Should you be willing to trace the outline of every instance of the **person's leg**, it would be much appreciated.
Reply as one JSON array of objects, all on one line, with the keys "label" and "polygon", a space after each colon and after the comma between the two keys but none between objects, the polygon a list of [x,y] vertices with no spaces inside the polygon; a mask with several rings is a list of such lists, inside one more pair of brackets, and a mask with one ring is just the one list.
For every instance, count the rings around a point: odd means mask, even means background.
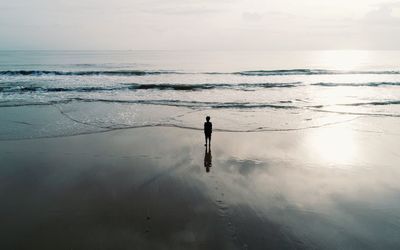
[{"label": "person's leg", "polygon": [[207,146],[207,135],[205,133],[205,146]]},{"label": "person's leg", "polygon": [[209,144],[211,147],[211,133],[209,136]]}]

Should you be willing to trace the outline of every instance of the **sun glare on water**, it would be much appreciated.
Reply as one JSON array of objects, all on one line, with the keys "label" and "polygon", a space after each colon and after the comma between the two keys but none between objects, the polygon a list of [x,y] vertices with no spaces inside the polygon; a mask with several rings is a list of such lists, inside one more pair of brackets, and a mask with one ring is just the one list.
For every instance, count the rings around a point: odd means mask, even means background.
[{"label": "sun glare on water", "polygon": [[365,67],[368,63],[370,59],[369,51],[337,50],[333,50],[331,51],[323,51],[317,55],[317,59],[321,65],[325,65],[325,69],[344,70],[348,71],[355,70],[359,70]]},{"label": "sun glare on water", "polygon": [[[313,158],[318,160],[329,166],[344,167],[352,164],[356,159],[358,146],[352,128],[347,125],[343,124],[342,125],[334,126],[315,130],[308,136],[306,140],[310,149]],[[320,65],[324,65],[325,69],[348,71],[355,71],[365,69],[371,59],[368,51],[324,51],[319,54],[318,59],[320,61]],[[332,105],[345,103],[349,102],[350,97],[357,95],[357,89],[342,87],[341,88],[329,89],[324,95],[319,97],[326,105]],[[353,76],[355,77],[360,78],[360,76]]]}]

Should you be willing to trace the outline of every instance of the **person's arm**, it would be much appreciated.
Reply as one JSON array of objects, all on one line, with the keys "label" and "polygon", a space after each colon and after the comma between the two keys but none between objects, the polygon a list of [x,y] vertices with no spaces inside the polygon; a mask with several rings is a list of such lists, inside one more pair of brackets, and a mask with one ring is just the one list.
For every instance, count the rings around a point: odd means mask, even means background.
[{"label": "person's arm", "polygon": [[204,133],[206,133],[206,123],[204,123]]},{"label": "person's arm", "polygon": [[210,131],[212,134],[212,123],[210,121]]}]

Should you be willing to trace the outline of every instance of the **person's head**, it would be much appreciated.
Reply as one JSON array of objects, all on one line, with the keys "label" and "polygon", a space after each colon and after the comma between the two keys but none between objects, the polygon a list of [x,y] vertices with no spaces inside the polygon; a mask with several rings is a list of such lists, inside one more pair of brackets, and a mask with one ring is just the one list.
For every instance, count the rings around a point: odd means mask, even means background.
[{"label": "person's head", "polygon": [[207,123],[210,119],[210,116],[207,116],[206,119]]}]

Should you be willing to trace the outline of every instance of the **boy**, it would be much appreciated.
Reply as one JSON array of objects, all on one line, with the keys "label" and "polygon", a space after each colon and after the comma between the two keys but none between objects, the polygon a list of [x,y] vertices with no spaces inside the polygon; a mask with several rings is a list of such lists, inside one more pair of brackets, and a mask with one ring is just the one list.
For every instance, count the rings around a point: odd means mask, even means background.
[{"label": "boy", "polygon": [[212,127],[212,123],[210,122],[210,118],[208,115],[206,118],[206,122],[204,124],[205,141],[205,146],[207,146],[207,138],[209,142],[210,147],[211,145],[211,141]]}]

